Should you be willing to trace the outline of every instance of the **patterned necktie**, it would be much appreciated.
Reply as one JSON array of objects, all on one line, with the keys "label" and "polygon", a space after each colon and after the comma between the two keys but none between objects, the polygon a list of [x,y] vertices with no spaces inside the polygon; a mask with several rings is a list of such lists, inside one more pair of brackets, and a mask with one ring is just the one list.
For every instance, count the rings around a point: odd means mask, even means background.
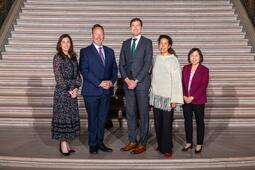
[{"label": "patterned necktie", "polygon": [[105,58],[102,50],[104,49],[101,47],[99,47],[99,54],[103,63],[104,66],[105,64]]},{"label": "patterned necktie", "polygon": [[137,39],[134,38],[131,46],[131,53],[133,57],[135,56],[136,48],[136,43],[135,43]]}]

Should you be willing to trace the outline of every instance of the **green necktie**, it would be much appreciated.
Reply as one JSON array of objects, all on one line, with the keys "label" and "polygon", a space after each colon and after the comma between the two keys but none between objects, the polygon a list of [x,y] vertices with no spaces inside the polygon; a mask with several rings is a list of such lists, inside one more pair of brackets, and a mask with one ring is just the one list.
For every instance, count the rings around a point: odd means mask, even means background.
[{"label": "green necktie", "polygon": [[136,44],[135,43],[137,39],[134,38],[131,46],[131,53],[133,57],[135,56],[136,48]]}]

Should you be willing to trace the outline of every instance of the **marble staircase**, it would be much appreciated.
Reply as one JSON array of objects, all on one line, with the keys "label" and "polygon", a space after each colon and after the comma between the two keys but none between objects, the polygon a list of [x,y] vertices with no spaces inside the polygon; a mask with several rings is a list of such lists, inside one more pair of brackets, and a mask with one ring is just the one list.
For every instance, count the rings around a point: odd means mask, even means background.
[{"label": "marble staircase", "polygon": [[[26,122],[29,126],[35,122],[49,124],[52,112],[52,98],[54,87],[54,80],[52,68],[52,59],[55,53],[55,48],[58,37],[64,33],[70,34],[74,41],[75,51],[79,54],[79,49],[91,44],[91,28],[93,24],[98,23],[104,25],[106,34],[105,44],[113,48],[118,62],[120,48],[122,41],[130,37],[129,22],[132,17],[140,17],[144,22],[143,34],[153,40],[154,55],[158,54],[157,45],[157,39],[160,34],[168,34],[172,37],[174,42],[173,47],[176,51],[182,66],[187,63],[187,52],[193,47],[199,47],[203,52],[205,59],[204,63],[210,70],[210,81],[208,91],[209,100],[206,109],[206,123],[219,126],[217,122],[224,126],[233,125],[254,126],[255,118],[255,68],[254,55],[249,44],[234,8],[230,0],[214,0],[210,1],[196,0],[185,0],[175,1],[161,0],[157,1],[149,0],[142,1],[136,0],[127,1],[101,0],[96,1],[90,0],[83,1],[79,0],[26,0],[12,31],[5,48],[1,53],[2,57],[0,61],[0,121],[5,125]],[[86,113],[81,95],[79,98],[82,120],[86,122]],[[177,125],[183,125],[182,113],[177,111],[175,115]]]}]

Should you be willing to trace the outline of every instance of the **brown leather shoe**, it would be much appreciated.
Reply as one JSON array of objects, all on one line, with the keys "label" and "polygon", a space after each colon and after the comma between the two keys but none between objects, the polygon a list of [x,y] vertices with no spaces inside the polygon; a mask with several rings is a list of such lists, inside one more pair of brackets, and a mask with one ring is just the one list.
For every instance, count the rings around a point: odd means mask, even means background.
[{"label": "brown leather shoe", "polygon": [[138,143],[128,143],[126,146],[120,149],[122,151],[128,151],[133,149],[136,148],[137,144]]},{"label": "brown leather shoe", "polygon": [[146,147],[142,145],[138,145],[131,153],[132,154],[140,154],[144,152],[145,150],[146,152]]}]

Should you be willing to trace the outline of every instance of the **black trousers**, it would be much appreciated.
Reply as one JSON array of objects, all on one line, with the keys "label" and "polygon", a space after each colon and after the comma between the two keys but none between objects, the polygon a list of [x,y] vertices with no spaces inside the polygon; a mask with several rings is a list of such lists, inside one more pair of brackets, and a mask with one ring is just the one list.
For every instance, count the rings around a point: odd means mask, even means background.
[{"label": "black trousers", "polygon": [[193,111],[195,115],[195,116],[197,131],[197,143],[198,145],[202,145],[203,144],[204,136],[204,131],[205,127],[204,122],[204,114],[205,104],[189,104],[185,103],[183,106],[183,111],[185,122],[185,123],[186,143],[193,143],[193,138],[192,140],[193,134]]},{"label": "black trousers", "polygon": [[158,146],[159,151],[163,154],[168,153],[172,153],[173,142],[172,141],[172,126],[174,110],[173,108],[171,111],[165,111],[160,109],[154,108],[153,108],[155,124],[155,128],[157,140]]}]

